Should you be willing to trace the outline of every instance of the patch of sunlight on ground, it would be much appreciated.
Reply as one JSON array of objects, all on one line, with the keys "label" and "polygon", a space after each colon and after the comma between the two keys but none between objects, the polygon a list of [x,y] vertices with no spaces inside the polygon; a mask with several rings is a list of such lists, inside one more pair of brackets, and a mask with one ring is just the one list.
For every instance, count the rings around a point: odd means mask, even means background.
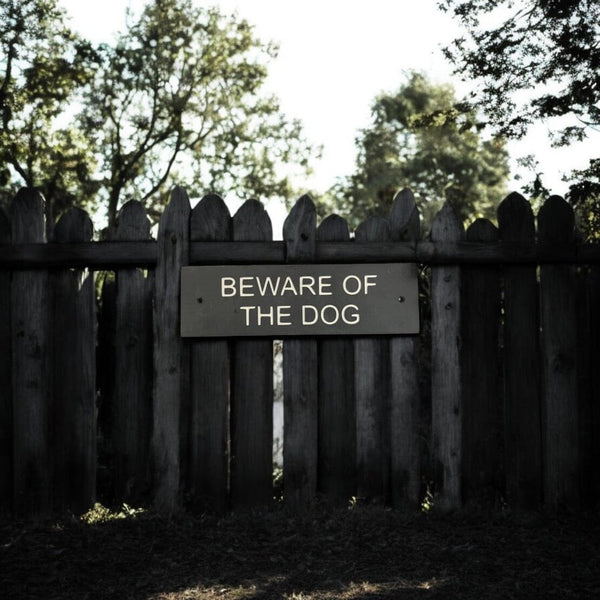
[{"label": "patch of sunlight on ground", "polygon": [[432,590],[442,587],[449,582],[449,579],[441,579],[433,578],[426,581],[395,580],[395,581],[375,583],[367,582],[362,582],[359,584],[351,583],[348,589],[342,596],[344,600],[350,600],[354,598],[362,598],[365,594],[376,595],[389,594],[395,592],[415,590]]}]

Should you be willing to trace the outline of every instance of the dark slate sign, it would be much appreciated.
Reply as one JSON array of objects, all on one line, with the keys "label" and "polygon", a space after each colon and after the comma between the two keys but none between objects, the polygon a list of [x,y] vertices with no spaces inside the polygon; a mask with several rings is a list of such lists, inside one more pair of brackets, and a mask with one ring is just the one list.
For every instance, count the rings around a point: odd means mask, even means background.
[{"label": "dark slate sign", "polygon": [[419,317],[417,267],[413,264],[390,263],[353,265],[338,264],[229,266],[194,266],[181,268],[181,336],[186,337],[203,337],[339,335],[415,334],[419,332]]}]

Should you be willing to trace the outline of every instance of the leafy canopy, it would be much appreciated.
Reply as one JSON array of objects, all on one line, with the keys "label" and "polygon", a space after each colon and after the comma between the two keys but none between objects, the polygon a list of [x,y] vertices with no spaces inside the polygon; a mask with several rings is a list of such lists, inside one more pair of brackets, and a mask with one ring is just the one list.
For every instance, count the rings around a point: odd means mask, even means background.
[{"label": "leafy canopy", "polygon": [[474,112],[465,110],[457,101],[452,86],[432,84],[422,73],[410,73],[406,83],[395,93],[380,95],[372,105],[372,124],[361,131],[356,139],[357,155],[355,173],[341,181],[331,190],[323,203],[327,209],[334,208],[345,215],[354,226],[369,216],[388,214],[395,194],[401,187],[410,187],[414,193],[421,212],[427,223],[446,200],[452,201],[462,219],[468,219],[481,216],[492,217],[494,208],[506,193],[506,183],[509,175],[508,158],[503,141],[499,138],[484,140],[478,131]]},{"label": "leafy canopy", "polygon": [[282,165],[291,165],[305,173],[313,150],[303,139],[300,124],[284,117],[276,99],[261,92],[267,75],[267,64],[276,54],[275,48],[258,40],[248,22],[224,16],[215,9],[205,9],[190,0],[151,0],[137,17],[129,12],[127,29],[112,43],[94,47],[74,35],[65,24],[64,15],[56,6],[56,0],[13,0],[3,3],[4,18],[0,41],[7,57],[18,56],[18,62],[9,58],[3,62],[2,104],[5,117],[0,172],[6,174],[0,184],[6,190],[22,184],[38,186],[58,213],[69,204],[104,207],[110,224],[114,224],[119,206],[128,199],[142,200],[151,211],[157,209],[167,188],[176,182],[189,188],[192,194],[234,192],[241,196],[289,196],[292,192],[289,178],[280,174]]},{"label": "leafy canopy", "polygon": [[[515,138],[523,136],[534,121],[544,120],[552,130],[552,143],[557,146],[565,146],[584,139],[600,127],[600,3],[596,0],[531,0],[520,2],[509,0],[438,0],[440,9],[451,13],[464,26],[466,33],[445,49],[445,53],[465,79],[473,79],[478,85],[474,101],[503,136]],[[600,214],[597,200],[600,196],[600,159],[592,158],[588,167],[572,174],[569,198],[575,204],[595,198],[596,210]]]},{"label": "leafy canopy", "polygon": [[64,12],[57,7],[56,0],[4,0],[0,6],[0,197],[4,203],[22,185],[41,188],[54,206],[60,211],[81,197],[95,163],[89,143],[69,118],[70,106],[83,86],[89,82],[96,56],[90,44],[79,38],[65,25]]}]

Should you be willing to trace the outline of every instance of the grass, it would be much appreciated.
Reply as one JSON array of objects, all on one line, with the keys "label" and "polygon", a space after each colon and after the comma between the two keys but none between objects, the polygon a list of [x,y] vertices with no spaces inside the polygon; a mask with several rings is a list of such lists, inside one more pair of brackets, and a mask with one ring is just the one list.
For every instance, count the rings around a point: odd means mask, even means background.
[{"label": "grass", "polygon": [[465,513],[442,516],[435,513],[416,514],[356,505],[351,509],[318,509],[294,516],[281,509],[233,513],[224,517],[182,514],[170,518],[125,506],[114,512],[100,506],[80,518],[69,517],[41,523],[4,521],[0,525],[0,589],[4,598],[181,600],[186,599],[253,599],[320,600],[454,598],[535,598],[600,598],[600,518],[595,514],[562,516]]}]

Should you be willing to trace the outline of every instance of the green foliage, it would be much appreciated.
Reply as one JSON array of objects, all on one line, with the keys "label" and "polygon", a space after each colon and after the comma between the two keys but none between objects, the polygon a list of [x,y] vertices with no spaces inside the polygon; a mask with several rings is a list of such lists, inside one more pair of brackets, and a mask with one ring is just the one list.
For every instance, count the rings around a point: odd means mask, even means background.
[{"label": "green foliage", "polygon": [[505,194],[509,171],[507,154],[502,139],[483,140],[479,133],[475,113],[464,109],[457,101],[452,86],[432,84],[422,74],[412,73],[405,84],[394,94],[384,94],[378,97],[372,107],[373,120],[371,126],[361,131],[356,140],[358,153],[355,173],[339,183],[321,203],[342,213],[355,226],[370,215],[388,215],[395,192],[401,187],[411,187],[426,223],[430,223],[432,217],[446,200],[452,201],[464,220],[481,216],[492,217],[495,206]]},{"label": "green foliage", "polygon": [[291,193],[289,180],[276,174],[278,164],[294,161],[306,169],[309,153],[301,140],[300,126],[283,118],[275,99],[259,96],[267,74],[266,62],[275,56],[275,49],[257,40],[248,22],[224,17],[217,10],[200,8],[189,0],[153,0],[114,45],[101,48],[103,61],[85,99],[86,108],[80,117],[84,130],[94,134],[95,146],[100,149],[101,192],[107,203],[109,221],[113,222],[120,200],[133,198],[147,203],[158,197],[176,178],[179,183],[200,193],[225,190],[247,196],[285,196]]},{"label": "green foliage", "polygon": [[150,0],[138,17],[130,14],[127,29],[111,44],[103,44],[96,48],[73,34],[65,25],[64,14],[53,0],[9,0],[0,7],[3,78],[0,87],[3,114],[0,162],[0,190],[9,197],[20,185],[38,186],[57,215],[72,204],[105,207],[110,224],[114,224],[119,205],[132,198],[144,202],[152,213],[174,183],[186,186],[194,196],[210,192],[236,192],[241,196],[287,196],[293,194],[288,178],[279,174],[281,165],[292,165],[306,173],[312,149],[303,141],[300,125],[283,117],[276,99],[261,93],[267,74],[267,63],[276,55],[276,48],[257,39],[248,22],[221,15],[217,10],[202,8],[190,0]]},{"label": "green foliage", "polygon": [[[444,52],[456,67],[456,72],[479,84],[473,104],[482,110],[503,136],[514,138],[522,137],[534,121],[542,120],[550,127],[553,146],[565,146],[584,139],[600,125],[600,4],[595,0],[540,0],[518,3],[508,0],[438,0],[441,9],[452,13],[466,29],[466,35],[455,40]],[[577,207],[585,204],[596,212],[595,220],[600,222],[600,160],[592,159],[587,168],[572,173],[569,199]]]},{"label": "green foliage", "polygon": [[56,0],[8,0],[0,3],[0,196],[4,203],[21,185],[39,187],[46,196],[49,211],[52,207],[59,212],[70,205],[86,191],[94,161],[88,142],[68,118],[70,104],[90,78],[96,55],[90,45],[73,34],[65,24],[63,11],[57,7]]}]

